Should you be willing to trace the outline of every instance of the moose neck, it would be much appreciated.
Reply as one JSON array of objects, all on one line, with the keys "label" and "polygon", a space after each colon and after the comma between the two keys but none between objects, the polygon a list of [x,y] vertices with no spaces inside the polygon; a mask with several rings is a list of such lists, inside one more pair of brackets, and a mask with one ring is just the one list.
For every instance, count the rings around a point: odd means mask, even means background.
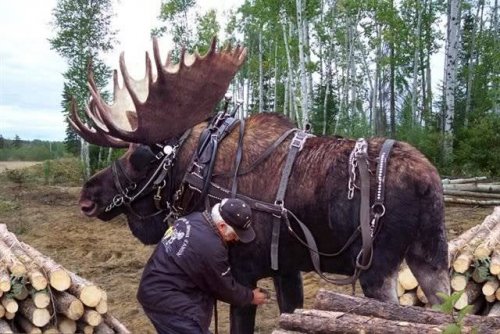
[{"label": "moose neck", "polygon": [[[124,212],[127,218],[128,223],[133,235],[145,244],[155,244],[159,242],[168,227],[168,223],[165,219],[169,212],[165,211],[158,214],[154,214],[158,209],[151,195],[137,201],[132,204],[133,210],[129,209]],[[182,179],[194,152],[201,133],[206,126],[206,122],[197,125],[192,129],[190,134],[185,141],[179,148],[178,154],[173,166],[173,170],[171,175],[173,182],[171,187],[165,187],[165,191],[161,194],[162,198],[171,199],[183,180]],[[147,215],[142,215],[145,213],[154,213]]]}]

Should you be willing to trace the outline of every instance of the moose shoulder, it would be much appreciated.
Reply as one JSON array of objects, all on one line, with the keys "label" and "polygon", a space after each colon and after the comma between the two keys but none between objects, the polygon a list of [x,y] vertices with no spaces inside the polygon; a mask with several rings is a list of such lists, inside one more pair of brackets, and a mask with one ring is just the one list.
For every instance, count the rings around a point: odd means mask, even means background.
[{"label": "moose shoulder", "polygon": [[[84,214],[106,220],[123,213],[127,216],[131,230],[144,243],[155,243],[161,238],[167,226],[163,221],[170,208],[158,210],[157,193],[164,203],[171,204],[176,192],[183,185],[183,178],[200,141],[200,136],[207,125],[205,121],[176,129],[175,119],[168,121],[157,113],[158,121],[141,121],[140,136],[132,136],[133,124],[126,131],[118,129],[112,118],[125,117],[113,115],[95,91],[88,112],[97,124],[97,131],[92,131],[81,122],[73,109],[73,125],[84,138],[109,145],[137,142],[143,144],[130,144],[128,152],[110,167],[93,176],[83,187],[80,200],[80,206]],[[385,176],[385,215],[380,219],[378,231],[374,240],[371,266],[360,274],[359,279],[365,296],[396,303],[396,279],[400,264],[405,259],[431,303],[439,303],[438,292],[449,293],[447,250],[441,182],[437,171],[419,151],[405,142],[396,142],[392,149]],[[356,190],[352,199],[348,200],[350,157],[357,141],[334,137],[309,137],[297,155],[290,174],[283,203],[284,207],[306,225],[322,254],[338,252],[359,227],[360,195]],[[279,143],[265,159],[261,157],[282,135],[294,127],[290,120],[275,113],[261,113],[246,119],[242,139],[237,126],[219,143],[212,175],[212,183],[230,189],[233,184],[231,174],[240,143],[242,143],[240,170],[245,172],[237,175],[237,193],[267,203],[274,203],[290,147],[291,137]],[[280,310],[289,312],[303,303],[299,272],[315,270],[308,250],[295,235],[303,236],[295,221],[291,220],[292,233],[284,223],[280,226],[277,270],[271,269],[271,242],[273,230],[273,214],[254,210],[253,219],[257,237],[254,243],[233,245],[230,250],[230,260],[235,277],[243,284],[253,288],[262,277],[274,277]],[[356,238],[339,256],[321,256],[320,269],[325,272],[351,275],[356,267],[356,259],[362,246],[362,238]],[[140,120],[151,97],[157,105],[173,106],[168,87],[159,87],[158,81],[151,80],[148,99],[144,102],[133,101],[133,108],[121,111],[135,110]],[[235,333],[253,333],[255,307],[240,308],[231,307],[231,330]],[[167,146],[175,148],[175,158],[160,190],[148,183],[159,170],[158,151]],[[368,139],[368,166],[373,175],[378,166],[377,162],[384,138]],[[235,65],[217,63],[220,68],[230,67],[224,84],[217,94],[218,99],[241,63]],[[242,53],[241,48],[227,53],[209,51],[208,56],[230,55],[239,59]],[[195,99],[197,90],[207,94],[205,86],[190,88],[190,96],[175,98]],[[163,73],[164,67],[155,51],[156,72]],[[373,199],[377,183],[374,176],[370,178],[370,191]],[[127,193],[124,204],[116,203],[117,194]],[[169,128],[164,137],[159,136],[158,122],[164,128]],[[210,107],[203,108],[212,110],[216,102],[211,102]],[[182,80],[182,65],[177,80]],[[200,119],[200,113],[189,122]],[[140,196],[135,196],[138,190],[144,190]],[[115,99],[119,88],[115,84]],[[155,133],[151,138],[147,138],[147,133]]]}]

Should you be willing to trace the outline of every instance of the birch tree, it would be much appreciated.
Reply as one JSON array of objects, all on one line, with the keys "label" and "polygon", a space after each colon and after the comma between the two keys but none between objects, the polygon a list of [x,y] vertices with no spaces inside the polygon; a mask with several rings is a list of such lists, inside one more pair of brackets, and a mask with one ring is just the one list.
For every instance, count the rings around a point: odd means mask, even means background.
[{"label": "birch tree", "polygon": [[448,0],[447,27],[447,35],[445,55],[444,93],[445,99],[443,121],[445,138],[443,144],[443,161],[450,161],[453,153],[453,140],[454,134],[453,129],[453,125],[455,114],[455,94],[457,67],[456,69],[459,45],[459,37],[461,17],[461,0]]},{"label": "birch tree", "polygon": [[306,59],[305,52],[306,46],[304,26],[305,25],[304,10],[303,2],[307,0],[296,0],[297,25],[298,39],[299,43],[298,47],[299,53],[300,83],[301,89],[301,100],[302,122],[303,126],[309,123],[309,109],[310,111],[309,97],[307,85]]}]

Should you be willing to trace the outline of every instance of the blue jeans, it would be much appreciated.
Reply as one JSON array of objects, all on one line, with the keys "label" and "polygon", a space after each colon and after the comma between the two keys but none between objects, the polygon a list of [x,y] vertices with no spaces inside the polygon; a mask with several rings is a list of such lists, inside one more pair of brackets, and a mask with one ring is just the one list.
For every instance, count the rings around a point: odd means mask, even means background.
[{"label": "blue jeans", "polygon": [[154,326],[158,334],[210,334],[210,331],[206,330],[203,330],[197,322],[190,318],[175,314],[167,313],[161,313],[144,310],[146,314]]}]

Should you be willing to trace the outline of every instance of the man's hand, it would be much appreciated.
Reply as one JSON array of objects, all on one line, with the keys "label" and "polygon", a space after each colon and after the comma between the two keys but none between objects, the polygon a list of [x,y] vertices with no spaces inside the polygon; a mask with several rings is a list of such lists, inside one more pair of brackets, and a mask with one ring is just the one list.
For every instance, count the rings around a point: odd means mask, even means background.
[{"label": "man's hand", "polygon": [[268,293],[263,290],[259,289],[261,288],[257,288],[253,290],[253,297],[252,304],[256,305],[260,305],[266,303],[268,300]]}]

